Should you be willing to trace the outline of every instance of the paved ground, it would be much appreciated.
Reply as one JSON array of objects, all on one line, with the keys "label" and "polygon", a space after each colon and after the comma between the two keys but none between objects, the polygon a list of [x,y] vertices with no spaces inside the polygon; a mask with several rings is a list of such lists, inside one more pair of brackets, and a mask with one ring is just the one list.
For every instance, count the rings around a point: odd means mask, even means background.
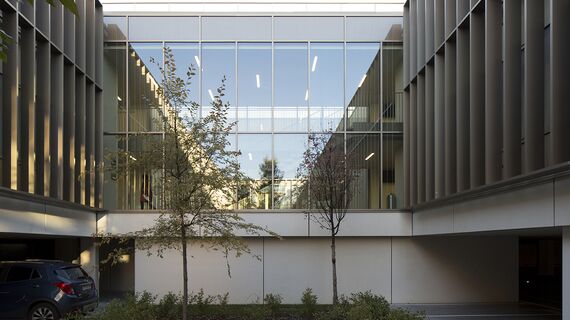
[{"label": "paved ground", "polygon": [[424,311],[428,320],[520,320],[561,320],[561,310],[539,305],[527,303],[505,303],[503,304],[406,304],[394,305],[411,311]]}]

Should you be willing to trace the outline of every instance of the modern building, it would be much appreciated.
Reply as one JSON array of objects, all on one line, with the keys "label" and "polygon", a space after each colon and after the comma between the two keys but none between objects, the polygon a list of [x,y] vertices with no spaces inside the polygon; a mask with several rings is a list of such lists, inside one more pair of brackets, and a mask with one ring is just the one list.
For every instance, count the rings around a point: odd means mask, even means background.
[{"label": "modern building", "polygon": [[[78,0],[79,17],[46,4],[1,0],[2,29],[14,39],[1,70],[2,106],[1,118],[0,259],[43,258],[79,259],[98,278],[102,296],[145,290],[158,294],[181,291],[181,257],[173,251],[160,258],[137,251],[113,267],[97,265],[107,249],[94,246],[90,236],[96,232],[129,232],[151,224],[165,204],[159,182],[161,172],[138,170],[120,177],[100,168],[138,160],[132,157],[119,158],[117,151],[145,151],[147,139],[163,139],[164,133],[157,120],[164,103],[158,94],[165,47],[170,49],[181,73],[191,64],[197,69],[190,95],[206,115],[215,90],[225,76],[231,120],[237,121],[231,145],[242,153],[240,161],[244,173],[256,183],[244,196],[241,191],[235,209],[247,220],[280,233],[282,240],[264,236],[246,239],[258,257],[231,258],[232,278],[228,278],[222,255],[194,246],[190,266],[190,288],[212,294],[229,293],[230,303],[260,302],[266,293],[281,293],[286,303],[298,303],[302,291],[310,286],[324,304],[331,299],[329,240],[326,233],[305,216],[311,191],[295,175],[310,134],[333,132],[334,140],[358,158],[357,190],[338,239],[339,290],[343,293],[368,290],[383,295],[392,303],[490,303],[527,301],[564,308],[564,319],[570,319],[570,283],[567,276],[570,258],[570,149],[564,137],[570,137],[569,91],[563,76],[570,73],[570,21],[570,3],[565,0],[496,0],[322,1],[262,3],[230,0],[217,3],[190,1],[159,2]],[[301,187],[306,195],[294,192]]]}]

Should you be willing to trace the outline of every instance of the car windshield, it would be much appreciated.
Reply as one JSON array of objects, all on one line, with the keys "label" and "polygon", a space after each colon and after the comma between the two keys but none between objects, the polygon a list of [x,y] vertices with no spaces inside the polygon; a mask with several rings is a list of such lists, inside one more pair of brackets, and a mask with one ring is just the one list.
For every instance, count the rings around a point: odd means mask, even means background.
[{"label": "car windshield", "polygon": [[69,267],[55,270],[56,274],[60,276],[73,281],[77,280],[86,279],[89,277],[86,272],[82,270],[79,266],[75,266],[77,267]]}]

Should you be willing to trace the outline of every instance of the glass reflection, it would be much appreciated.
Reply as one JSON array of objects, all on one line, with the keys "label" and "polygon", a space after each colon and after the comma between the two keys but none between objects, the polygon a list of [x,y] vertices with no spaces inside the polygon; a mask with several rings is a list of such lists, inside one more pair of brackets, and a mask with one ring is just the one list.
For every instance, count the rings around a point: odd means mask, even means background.
[{"label": "glass reflection", "polygon": [[104,116],[103,128],[105,132],[126,132],[126,53],[126,45],[121,43],[106,43],[104,49],[104,62],[106,70],[104,74],[105,91],[104,100],[105,109]]},{"label": "glass reflection", "polygon": [[354,193],[350,207],[356,209],[375,209],[380,208],[381,183],[380,144],[380,134],[372,133],[366,134],[347,134],[346,141],[346,151],[354,161],[353,166],[357,172],[355,182],[353,183]]},{"label": "glass reflection", "polygon": [[199,43],[166,43],[165,46],[171,49],[176,66],[176,76],[184,80],[188,79],[187,73],[190,67],[193,67],[196,74],[192,78],[190,86],[186,89],[189,89],[189,100],[198,103],[199,101],[199,87],[200,71],[199,64],[200,60],[199,55]]},{"label": "glass reflection", "polygon": [[238,130],[241,132],[270,132],[272,128],[272,70],[272,56],[270,43],[240,43],[238,46],[238,97],[239,101],[238,114]]},{"label": "glass reflection", "polygon": [[129,62],[128,69],[129,77],[128,81],[129,107],[129,132],[137,132],[162,131],[162,127],[160,119],[160,111],[162,108],[162,104],[159,98],[157,90],[161,81],[161,74],[160,70],[163,60],[162,56],[163,50],[161,43],[131,43],[129,50]]},{"label": "glass reflection", "polygon": [[236,66],[235,47],[235,43],[204,43],[202,46],[202,59],[201,63],[202,77],[202,94],[201,98],[202,112],[202,116],[210,113],[211,103],[218,94],[217,90],[220,86],[224,77],[226,86],[225,94],[222,98],[223,103],[229,103],[230,107],[228,118],[230,122],[236,120],[236,81],[235,70]]},{"label": "glass reflection", "polygon": [[298,193],[299,187],[305,182],[296,179],[297,169],[303,158],[303,154],[307,147],[308,141],[308,134],[274,134],[274,165],[273,169],[274,175],[273,179],[274,183],[274,208],[280,209],[303,208],[307,208],[307,196],[306,192]]},{"label": "glass reflection", "polygon": [[383,149],[382,172],[382,208],[395,209],[402,205],[403,199],[403,133],[390,133],[388,134],[383,134],[383,138],[382,145]]},{"label": "glass reflection", "polygon": [[114,209],[127,209],[127,201],[126,197],[127,193],[127,184],[126,175],[121,175],[117,174],[117,170],[112,170],[118,166],[123,167],[126,162],[125,158],[119,155],[119,151],[126,151],[126,134],[121,135],[104,135],[103,140],[105,160],[105,165],[107,170],[103,170],[104,174],[103,191],[104,207]]},{"label": "glass reflection", "polygon": [[134,168],[128,173],[128,209],[154,210],[163,208],[163,201],[161,185],[161,179],[163,176],[162,170],[151,169],[147,169],[135,163],[141,159],[145,158],[144,154],[152,150],[157,146],[162,144],[158,141],[163,138],[161,134],[143,134],[141,135],[132,135],[128,137],[128,151],[129,158],[125,160],[130,162]]},{"label": "glass reflection", "polygon": [[308,54],[307,43],[275,43],[275,63],[274,68],[275,72],[274,121],[275,131],[286,132],[306,132],[308,129],[308,102],[309,98],[308,79]]},{"label": "glass reflection", "polygon": [[126,34],[127,26],[126,17],[104,16],[104,38],[107,40],[126,40]]},{"label": "glass reflection", "polygon": [[393,44],[389,43],[382,46],[383,55],[382,59],[383,71],[382,92],[383,96],[382,103],[382,131],[403,131],[403,49],[401,44]]},{"label": "glass reflection", "polygon": [[344,49],[342,43],[311,43],[310,68],[310,131],[343,131],[343,106],[344,92],[343,88],[344,84]]},{"label": "glass reflection", "polygon": [[242,172],[251,180],[249,184],[244,184],[238,191],[239,209],[272,209],[272,174],[273,170],[272,153],[272,139],[271,134],[240,134],[238,137],[238,147],[241,152],[240,163]]},{"label": "glass reflection", "polygon": [[380,130],[380,59],[380,45],[377,43],[348,43],[346,49],[346,90],[347,120],[347,130],[352,131],[359,131]]}]

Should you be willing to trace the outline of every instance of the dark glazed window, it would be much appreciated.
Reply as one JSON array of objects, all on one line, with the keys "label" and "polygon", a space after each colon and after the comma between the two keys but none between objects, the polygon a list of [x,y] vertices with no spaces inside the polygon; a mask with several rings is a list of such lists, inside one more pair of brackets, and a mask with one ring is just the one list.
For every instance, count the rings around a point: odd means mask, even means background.
[{"label": "dark glazed window", "polygon": [[12,266],[9,271],[6,278],[6,282],[14,282],[21,281],[30,280],[30,278],[32,273],[32,269],[28,267],[18,266]]}]

